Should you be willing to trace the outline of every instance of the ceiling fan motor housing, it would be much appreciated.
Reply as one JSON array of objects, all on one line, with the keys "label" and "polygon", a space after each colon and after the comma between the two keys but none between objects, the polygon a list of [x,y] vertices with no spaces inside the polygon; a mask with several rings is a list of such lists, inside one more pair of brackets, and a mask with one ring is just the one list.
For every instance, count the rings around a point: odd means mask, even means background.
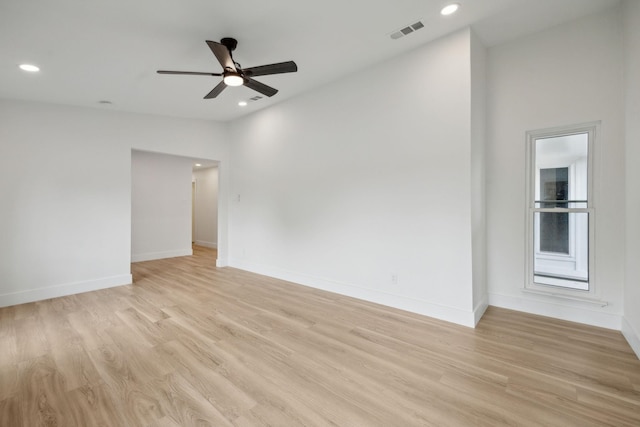
[{"label": "ceiling fan motor housing", "polygon": [[229,37],[225,38],[221,38],[221,44],[225,46],[230,52],[235,50],[237,46],[237,40],[233,38],[227,38]]}]

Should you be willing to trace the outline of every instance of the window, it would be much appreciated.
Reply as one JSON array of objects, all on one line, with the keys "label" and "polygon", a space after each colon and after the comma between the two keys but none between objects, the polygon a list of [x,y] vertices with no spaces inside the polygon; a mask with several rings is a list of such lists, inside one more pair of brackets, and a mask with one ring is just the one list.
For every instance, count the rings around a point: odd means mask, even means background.
[{"label": "window", "polygon": [[527,289],[557,294],[594,294],[593,267],[594,252],[593,248],[594,220],[592,169],[593,147],[598,124],[590,124],[575,127],[527,132],[527,233],[526,264],[527,276],[525,285]]}]

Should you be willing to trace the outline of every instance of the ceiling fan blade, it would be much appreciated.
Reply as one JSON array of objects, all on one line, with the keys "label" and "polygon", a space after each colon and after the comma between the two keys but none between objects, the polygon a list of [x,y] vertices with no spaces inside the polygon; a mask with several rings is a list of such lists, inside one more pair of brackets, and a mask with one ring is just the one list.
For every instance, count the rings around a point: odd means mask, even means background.
[{"label": "ceiling fan blade", "polygon": [[190,75],[196,75],[217,76],[222,76],[222,74],[220,73],[216,73],[196,72],[180,71],[176,71],[158,70],[157,73],[159,74]]},{"label": "ceiling fan blade", "polygon": [[206,42],[218,60],[222,67],[226,70],[230,70],[234,72],[237,72],[234,62],[229,51],[227,47],[220,43],[212,41],[206,41]]},{"label": "ceiling fan blade", "polygon": [[278,91],[278,90],[269,86],[252,79],[252,78],[245,76],[244,79],[244,86],[245,86],[258,92],[269,97],[275,95]]},{"label": "ceiling fan blade", "polygon": [[225,81],[221,81],[218,85],[205,96],[204,99],[208,99],[215,98],[228,86],[223,82]]},{"label": "ceiling fan blade", "polygon": [[266,65],[247,68],[242,70],[245,75],[253,77],[265,75],[270,75],[275,74],[295,72],[298,70],[296,63],[292,61],[284,62]]}]

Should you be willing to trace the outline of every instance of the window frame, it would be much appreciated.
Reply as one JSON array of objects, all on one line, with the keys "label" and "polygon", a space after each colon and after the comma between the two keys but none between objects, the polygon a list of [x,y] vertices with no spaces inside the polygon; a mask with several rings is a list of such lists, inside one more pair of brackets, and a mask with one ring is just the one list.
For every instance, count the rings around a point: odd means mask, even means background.
[{"label": "window frame", "polygon": [[[525,275],[524,290],[532,292],[577,299],[595,300],[598,296],[595,277],[595,204],[596,196],[593,183],[596,139],[599,134],[600,121],[588,123],[529,131],[526,132],[526,183],[525,200],[526,206],[525,223]],[[535,234],[535,215],[539,212],[547,212],[588,213],[588,290],[576,289],[561,286],[539,283],[535,282],[535,262],[537,238]],[[573,135],[586,133],[588,137],[587,174],[587,206],[583,208],[536,208],[535,204],[536,166],[536,140]]]}]

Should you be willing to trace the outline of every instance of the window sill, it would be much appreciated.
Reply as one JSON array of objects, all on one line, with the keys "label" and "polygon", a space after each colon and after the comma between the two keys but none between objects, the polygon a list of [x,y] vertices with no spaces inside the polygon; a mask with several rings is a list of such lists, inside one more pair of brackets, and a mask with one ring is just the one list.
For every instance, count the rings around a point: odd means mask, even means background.
[{"label": "window sill", "polygon": [[524,288],[522,292],[535,295],[540,295],[549,297],[553,297],[568,300],[570,300],[602,307],[608,306],[608,302],[600,299],[575,296],[557,292]]}]

